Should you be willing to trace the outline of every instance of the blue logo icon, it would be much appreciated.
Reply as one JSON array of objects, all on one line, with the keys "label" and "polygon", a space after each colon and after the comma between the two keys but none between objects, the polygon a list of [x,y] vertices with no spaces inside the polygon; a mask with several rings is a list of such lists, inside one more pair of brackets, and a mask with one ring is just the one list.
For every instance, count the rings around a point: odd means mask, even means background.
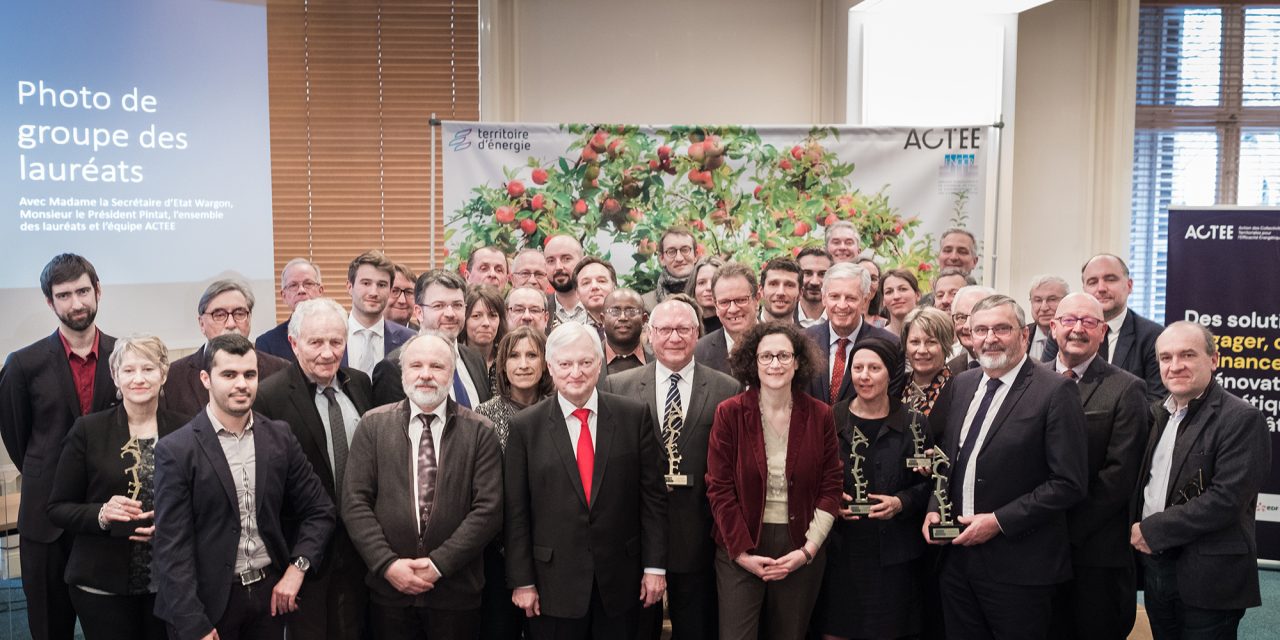
[{"label": "blue logo icon", "polygon": [[455,152],[463,150],[471,147],[471,142],[468,138],[472,131],[472,129],[468,128],[457,131],[452,139],[448,144]]}]

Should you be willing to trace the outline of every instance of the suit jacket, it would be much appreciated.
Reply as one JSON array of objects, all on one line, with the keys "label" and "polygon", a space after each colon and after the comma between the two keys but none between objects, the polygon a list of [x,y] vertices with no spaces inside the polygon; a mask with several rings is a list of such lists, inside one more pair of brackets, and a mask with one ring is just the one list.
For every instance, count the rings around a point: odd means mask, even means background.
[{"label": "suit jacket", "polygon": [[[818,374],[811,381],[807,392],[811,396],[824,402],[830,399],[830,376],[828,372],[831,347],[831,334],[829,320],[805,329],[805,333],[814,340],[821,358]],[[900,339],[890,332],[863,321],[855,334],[851,335],[851,345],[864,338],[873,337],[884,339],[895,345],[900,345]],[[855,394],[852,387],[850,374],[851,358],[846,358],[844,374],[836,401],[851,400]]]},{"label": "suit jacket", "polygon": [[[1085,420],[1078,390],[1070,380],[1026,358],[994,418],[978,453],[974,490],[974,513],[995,513],[1002,531],[984,544],[973,547],[995,581],[1019,585],[1054,585],[1071,577],[1071,556],[1066,512],[1086,496],[1087,455]],[[944,389],[941,397],[949,397],[945,414],[934,409],[929,420],[945,420],[944,441],[940,444],[954,464],[959,465],[960,435],[968,409],[981,383],[984,371],[977,369],[956,375]],[[952,496],[960,495],[961,486],[952,486]],[[936,511],[936,499],[930,498],[930,511]]]},{"label": "suit jacket", "polygon": [[695,360],[701,364],[727,375],[733,375],[730,363],[725,331],[722,327],[705,335],[699,339],[695,346]]},{"label": "suit jacket", "polygon": [[255,347],[260,354],[264,353],[278,357],[292,362],[296,362],[296,356],[288,339],[288,319],[260,335],[255,341]]},{"label": "suit jacket", "polygon": [[1045,343],[1044,350],[1038,362],[1053,362],[1056,358],[1059,351],[1058,345],[1051,333],[1046,333],[1042,332],[1037,324],[1033,322],[1026,325],[1029,331],[1028,340],[1028,350],[1036,338],[1042,334],[1045,338]]},{"label": "suit jacket", "polygon": [[[155,485],[156,529],[153,540],[154,558],[153,571],[159,581],[155,614],[176,628],[179,640],[196,640],[209,633],[224,613],[230,593],[240,531],[236,490],[229,466],[207,412],[200,412],[187,424],[157,443]],[[253,414],[253,442],[255,450],[255,503],[258,529],[274,568],[282,573],[291,559],[305,556],[314,566],[323,562],[324,549],[336,520],[335,509],[287,424]],[[281,521],[291,518],[300,521],[296,537],[287,540]]]},{"label": "suit jacket", "polygon": [[[711,571],[715,549],[711,534],[713,522],[706,494],[705,479],[708,441],[716,407],[723,401],[739,393],[743,387],[737,380],[695,361],[690,395],[677,446],[680,455],[679,472],[690,477],[691,487],[677,487],[668,492],[668,571],[684,573]],[[664,462],[668,460],[662,429],[666,395],[670,384],[656,381],[656,361],[644,366],[609,376],[600,390],[643,401],[647,404],[659,443],[663,444],[662,450]]]},{"label": "suit jacket", "polygon": [[[376,365],[372,378],[374,406],[394,403],[405,399],[401,377],[401,369],[399,361],[401,351],[397,350]],[[468,346],[459,344],[457,347],[459,354],[466,368],[466,372],[475,387],[478,398],[472,398],[472,407],[477,407],[491,397],[486,365],[484,357]]]},{"label": "suit jacket", "polygon": [[[384,318],[382,321],[384,323],[383,356],[384,359],[389,357],[394,353],[398,353],[399,348],[417,333],[409,328]],[[349,350],[344,353],[341,365],[344,367],[350,366],[348,359]]]},{"label": "suit jacket", "polygon": [[[1211,609],[1241,609],[1260,605],[1255,518],[1258,491],[1269,476],[1271,465],[1271,438],[1265,418],[1255,407],[1226,392],[1213,380],[1200,399],[1192,401],[1189,413],[1179,426],[1174,447],[1166,510],[1141,520],[1141,533],[1154,553],[1175,553],[1179,596],[1187,605]],[[1156,425],[1150,432],[1132,508],[1134,521],[1141,519],[1144,487],[1149,480],[1153,452],[1170,415],[1161,402],[1152,407]],[[1183,502],[1177,496],[1195,480],[1202,480],[1203,493]]]},{"label": "suit jacket", "polygon": [[1068,524],[1071,536],[1073,563],[1084,566],[1125,567],[1132,565],[1133,555],[1129,540],[1129,505],[1137,479],[1148,432],[1145,386],[1141,380],[1095,357],[1078,382],[1086,422],[1088,463],[1088,496],[1068,513]]},{"label": "suit jacket", "polygon": [[[161,407],[184,415],[189,419],[202,412],[209,401],[208,391],[201,381],[199,373],[203,370],[206,344],[195,352],[172,363],[164,387],[164,394],[161,399]],[[276,373],[291,367],[291,362],[266,353],[258,353],[258,378],[261,383]]]},{"label": "suit jacket", "polygon": [[[715,521],[714,539],[733,559],[744,552],[755,550],[759,543],[768,474],[761,419],[758,389],[750,389],[721,403],[717,409],[709,442],[706,480],[709,500]],[[842,469],[831,407],[803,393],[794,393],[786,456],[786,473],[788,481],[789,534],[796,547],[804,543],[806,531],[816,508],[836,515],[841,503]]]},{"label": "suit jacket", "polygon": [[946,366],[951,372],[953,376],[957,375],[972,368],[978,368],[969,366],[972,363],[977,364],[970,356],[967,351],[962,351],[960,354],[948,360]]},{"label": "suit jacket", "polygon": [[1152,402],[1163,401],[1169,394],[1162,382],[1155,350],[1155,342],[1164,329],[1161,325],[1140,316],[1129,309],[1117,340],[1114,353],[1110,354],[1109,362],[1145,381],[1148,399]]},{"label": "suit jacket", "polygon": [[[410,408],[408,400],[377,408],[364,417],[352,443],[343,500],[343,518],[361,556],[370,570],[366,580],[372,591],[373,602],[388,606],[419,606],[450,610],[478,609],[484,584],[483,550],[502,528],[502,472],[501,449],[491,421],[446,399],[446,423],[436,450],[441,452],[431,516],[420,540],[418,530],[418,512],[413,493],[417,478],[410,475],[411,461],[418,456],[409,444]],[[388,567],[398,558],[415,558],[429,556],[443,576],[432,590],[415,597],[396,590],[383,576]]]},{"label": "suit jacket", "polygon": [[[109,530],[103,530],[98,523],[98,514],[103,504],[116,495],[129,495],[129,480],[125,470],[134,464],[122,456],[121,449],[130,439],[127,414],[122,404],[109,409],[78,418],[67,436],[57,468],[47,510],[49,518],[55,525],[76,534],[65,574],[66,584],[86,586],[116,594],[127,594],[132,542],[123,537],[112,537]],[[164,437],[184,424],[187,418],[170,410],[157,413],[158,437]]]},{"label": "suit jacket", "polygon": [[666,569],[667,501],[662,454],[648,409],[639,401],[607,393],[598,393],[597,435],[589,507],[579,475],[576,456],[556,394],[516,414],[511,421],[504,462],[506,563],[508,587],[537,586],[543,615],[576,619],[588,615],[594,582],[606,614],[613,616],[623,615],[638,605],[641,576],[644,567]]},{"label": "suit jacket", "polygon": [[[44,543],[54,542],[63,532],[48,519],[47,508],[54,478],[54,472],[62,450],[64,439],[76,419],[81,416],[81,409],[69,363],[59,334],[56,329],[53,334],[11,354],[0,371],[0,430],[6,450],[22,476],[20,504],[17,523],[21,537]],[[115,404],[116,388],[111,376],[108,362],[116,340],[99,330],[98,356],[91,413],[103,410]]]}]

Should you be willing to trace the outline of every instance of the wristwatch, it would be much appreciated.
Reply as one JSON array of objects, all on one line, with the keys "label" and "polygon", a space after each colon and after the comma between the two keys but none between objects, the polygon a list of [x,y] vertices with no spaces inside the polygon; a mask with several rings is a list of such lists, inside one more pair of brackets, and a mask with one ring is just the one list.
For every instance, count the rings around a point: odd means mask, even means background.
[{"label": "wristwatch", "polygon": [[291,564],[298,569],[304,573],[308,572],[310,568],[311,564],[309,560],[304,557],[300,556],[292,560]]}]

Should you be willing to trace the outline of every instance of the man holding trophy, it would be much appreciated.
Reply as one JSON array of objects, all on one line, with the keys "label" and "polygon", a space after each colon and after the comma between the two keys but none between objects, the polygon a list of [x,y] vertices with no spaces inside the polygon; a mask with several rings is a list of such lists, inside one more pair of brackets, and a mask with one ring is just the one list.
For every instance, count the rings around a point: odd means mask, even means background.
[{"label": "man holding trophy", "polygon": [[[707,443],[717,405],[741,391],[741,384],[731,377],[695,361],[694,352],[701,326],[699,310],[688,302],[670,297],[655,306],[649,320],[648,334],[655,359],[644,366],[609,376],[600,389],[644,401],[648,406],[666,456],[665,477],[668,490],[668,603],[673,639],[717,637],[717,615],[714,558],[715,547],[711,537],[712,519],[705,486]],[[643,610],[640,638],[657,638],[662,626],[662,611],[656,606]]]}]

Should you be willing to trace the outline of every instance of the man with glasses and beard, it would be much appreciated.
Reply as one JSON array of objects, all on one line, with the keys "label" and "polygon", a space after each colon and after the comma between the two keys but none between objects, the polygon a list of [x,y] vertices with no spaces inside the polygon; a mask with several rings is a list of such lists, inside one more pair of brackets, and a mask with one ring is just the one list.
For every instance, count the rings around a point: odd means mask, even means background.
[{"label": "man with glasses and beard", "polygon": [[[964,530],[943,552],[939,579],[947,635],[968,638],[997,637],[1045,637],[1049,628],[1051,597],[1057,585],[1071,578],[1071,553],[1066,512],[1086,496],[1088,471],[1085,420],[1078,389],[1071,380],[1029,360],[1024,312],[1011,297],[995,294],[976,303],[968,320],[973,348],[981,367],[959,374],[944,389],[938,403],[948,410],[931,412],[930,421],[944,421],[933,430],[945,433],[940,446],[950,459],[949,490],[953,511]],[[931,499],[922,532],[928,542],[935,545],[928,528],[940,521],[938,501]]]}]

